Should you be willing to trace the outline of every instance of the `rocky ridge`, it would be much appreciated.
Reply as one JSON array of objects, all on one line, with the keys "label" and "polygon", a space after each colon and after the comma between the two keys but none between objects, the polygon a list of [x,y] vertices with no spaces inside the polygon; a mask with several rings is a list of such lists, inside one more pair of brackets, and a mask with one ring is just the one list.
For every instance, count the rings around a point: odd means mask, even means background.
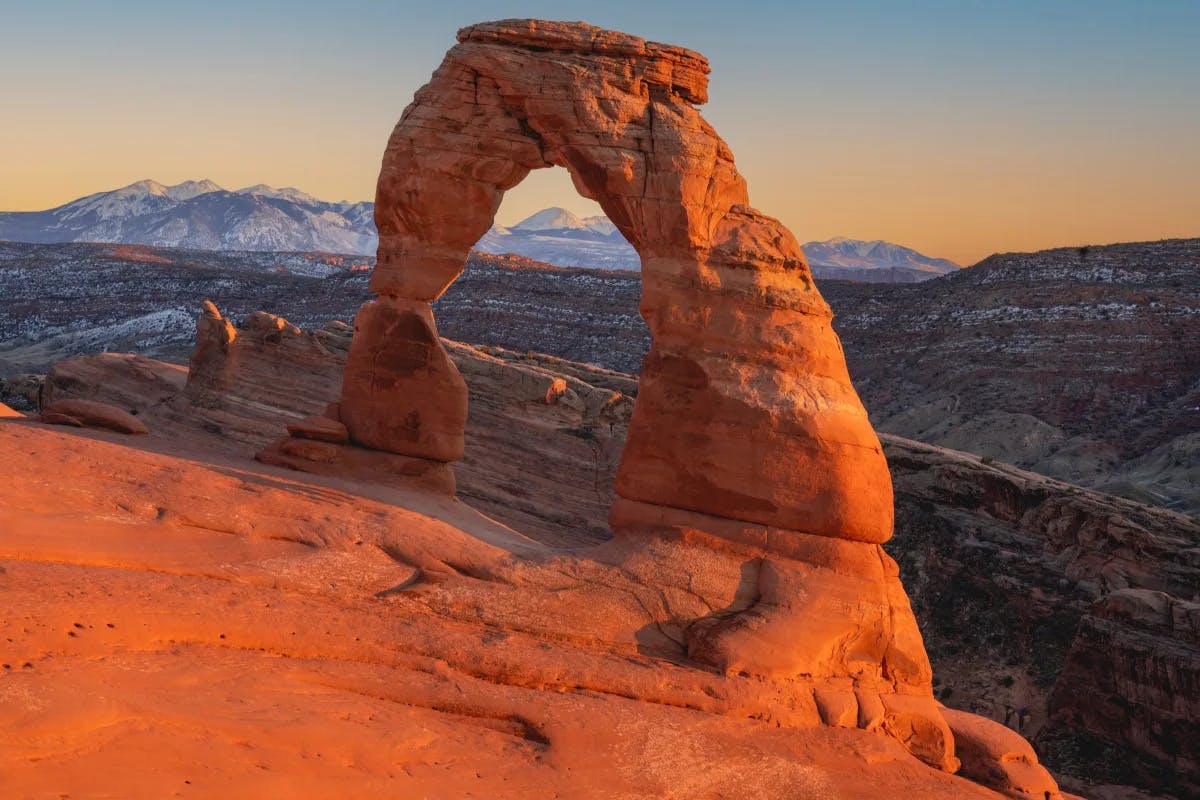
[{"label": "rocky ridge", "polygon": [[1172,240],[994,256],[974,267],[914,288],[899,286],[869,292],[854,284],[826,284],[856,383],[879,429],[1016,463],[1037,472],[1195,514],[1200,511],[1200,348],[1191,346],[1200,336],[1200,240]]},{"label": "rocky ridge", "polygon": [[214,250],[253,251],[324,251],[348,254],[373,252],[376,238],[372,221],[373,207],[371,203],[325,202],[292,188],[278,189],[260,184],[231,192],[205,179],[168,187],[148,179],[120,188],[83,197],[56,208],[37,212],[0,212],[0,239],[36,243],[98,242]]}]

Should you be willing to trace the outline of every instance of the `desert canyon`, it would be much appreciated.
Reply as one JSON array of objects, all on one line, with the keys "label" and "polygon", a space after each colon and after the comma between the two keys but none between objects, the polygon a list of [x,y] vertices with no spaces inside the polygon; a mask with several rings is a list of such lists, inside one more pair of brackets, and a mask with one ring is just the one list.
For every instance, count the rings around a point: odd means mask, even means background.
[{"label": "desert canyon", "polygon": [[[1200,791],[1198,540],[1192,519],[876,431],[853,385],[832,316],[793,234],[753,206],[730,149],[701,115],[710,67],[700,53],[582,24],[512,19],[467,27],[397,124],[383,155],[375,211],[380,243],[367,298],[352,322],[303,328],[265,311],[236,324],[213,302],[199,308],[188,366],[118,352],[74,357],[52,365],[29,415],[0,405],[0,589],[8,609],[0,625],[0,788],[11,797],[335,797],[355,794],[442,798],[1068,798],[1017,727],[1061,743],[1080,731],[1125,741],[1131,768]],[[640,311],[651,337],[639,374],[441,338],[433,305],[463,272],[470,250],[489,230],[504,194],[535,168],[565,167],[580,195],[597,202],[641,258]],[[1029,603],[1069,614],[1053,660],[1032,647],[997,665],[987,646],[1012,620],[988,614],[989,596],[948,593],[944,576],[1004,573]],[[1000,666],[1018,675],[973,713],[954,708],[929,658],[918,617],[960,686],[987,682]],[[911,519],[937,493],[953,497],[957,510]],[[908,592],[889,549],[899,519]],[[1100,686],[1125,705],[1104,707]]]}]

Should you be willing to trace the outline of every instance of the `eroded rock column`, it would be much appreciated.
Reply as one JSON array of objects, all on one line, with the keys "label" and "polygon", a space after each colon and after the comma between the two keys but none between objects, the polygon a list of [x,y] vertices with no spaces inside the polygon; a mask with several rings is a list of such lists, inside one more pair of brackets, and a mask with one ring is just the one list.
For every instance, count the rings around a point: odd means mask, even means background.
[{"label": "eroded rock column", "polygon": [[340,412],[353,442],[369,448],[446,462],[457,460],[463,455],[467,405],[467,386],[440,342],[429,302],[386,295],[361,307],[355,321],[355,334],[346,365]]}]

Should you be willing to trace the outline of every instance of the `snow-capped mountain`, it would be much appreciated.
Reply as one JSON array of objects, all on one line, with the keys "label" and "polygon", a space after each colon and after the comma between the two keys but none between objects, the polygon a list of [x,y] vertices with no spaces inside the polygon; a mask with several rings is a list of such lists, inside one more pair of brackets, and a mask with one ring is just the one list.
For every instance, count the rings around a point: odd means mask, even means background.
[{"label": "snow-capped mountain", "polygon": [[[262,184],[230,191],[209,180],[188,181],[172,186],[144,179],[113,191],[96,193],[42,212],[0,212],[0,240],[37,243],[100,242],[229,251],[287,251],[374,255],[377,245],[373,202],[325,202],[293,187],[277,188]],[[581,217],[559,206],[541,210],[512,226],[493,226],[475,248],[492,254],[514,254],[558,266],[639,270],[640,256],[604,215]],[[837,238],[822,242],[810,242],[803,247],[816,277],[875,282],[915,282],[958,270],[958,264],[886,242]]]},{"label": "snow-capped mountain", "polygon": [[607,217],[600,215],[581,218],[568,210],[558,207],[550,207],[534,214],[511,228],[515,230],[527,232],[566,231],[588,231],[606,236],[616,232],[617,228]]},{"label": "snow-capped mountain", "polygon": [[477,250],[497,254],[511,253],[558,266],[635,270],[640,268],[640,257],[619,232],[614,224],[603,216],[579,217],[567,209],[552,207],[538,212],[510,227],[494,226],[476,245]]},{"label": "snow-capped mountain", "polygon": [[356,254],[374,253],[377,241],[371,203],[327,203],[293,188],[277,189],[263,184],[229,192],[210,180],[188,181],[170,187],[147,179],[116,190],[90,195],[45,212],[0,212],[0,239],[39,243],[104,242],[219,250],[283,251],[319,251]]},{"label": "snow-capped mountain", "polygon": [[961,266],[946,259],[929,257],[912,249],[880,240],[866,241],[839,237],[828,240],[808,242],[802,246],[815,278],[836,278],[872,282],[906,283],[922,281],[959,270]]}]

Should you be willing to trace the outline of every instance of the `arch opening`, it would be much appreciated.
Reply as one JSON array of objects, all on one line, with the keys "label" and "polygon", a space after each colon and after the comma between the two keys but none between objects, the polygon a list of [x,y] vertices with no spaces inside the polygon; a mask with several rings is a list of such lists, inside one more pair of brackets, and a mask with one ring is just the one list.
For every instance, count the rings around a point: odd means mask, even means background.
[{"label": "arch opening", "polygon": [[521,183],[505,192],[491,229],[474,245],[473,250],[491,255],[510,255],[559,267],[611,270],[640,270],[640,258],[636,250],[604,213],[600,204],[577,194],[566,170],[556,166],[531,171]]},{"label": "arch opening", "polygon": [[[579,196],[563,167],[533,170],[521,183],[505,192],[492,227],[468,257],[465,270],[432,306],[451,358],[466,382],[468,398],[464,454],[455,466],[459,497],[486,514],[533,538],[558,546],[589,545],[610,537],[607,515],[615,498],[613,484],[631,417],[642,356],[649,347],[649,332],[638,312],[640,277],[637,253],[607,219],[598,203]],[[596,303],[596,293],[578,291],[580,276],[593,286],[602,281],[605,303]],[[556,498],[554,507],[530,503],[529,497]]]}]

